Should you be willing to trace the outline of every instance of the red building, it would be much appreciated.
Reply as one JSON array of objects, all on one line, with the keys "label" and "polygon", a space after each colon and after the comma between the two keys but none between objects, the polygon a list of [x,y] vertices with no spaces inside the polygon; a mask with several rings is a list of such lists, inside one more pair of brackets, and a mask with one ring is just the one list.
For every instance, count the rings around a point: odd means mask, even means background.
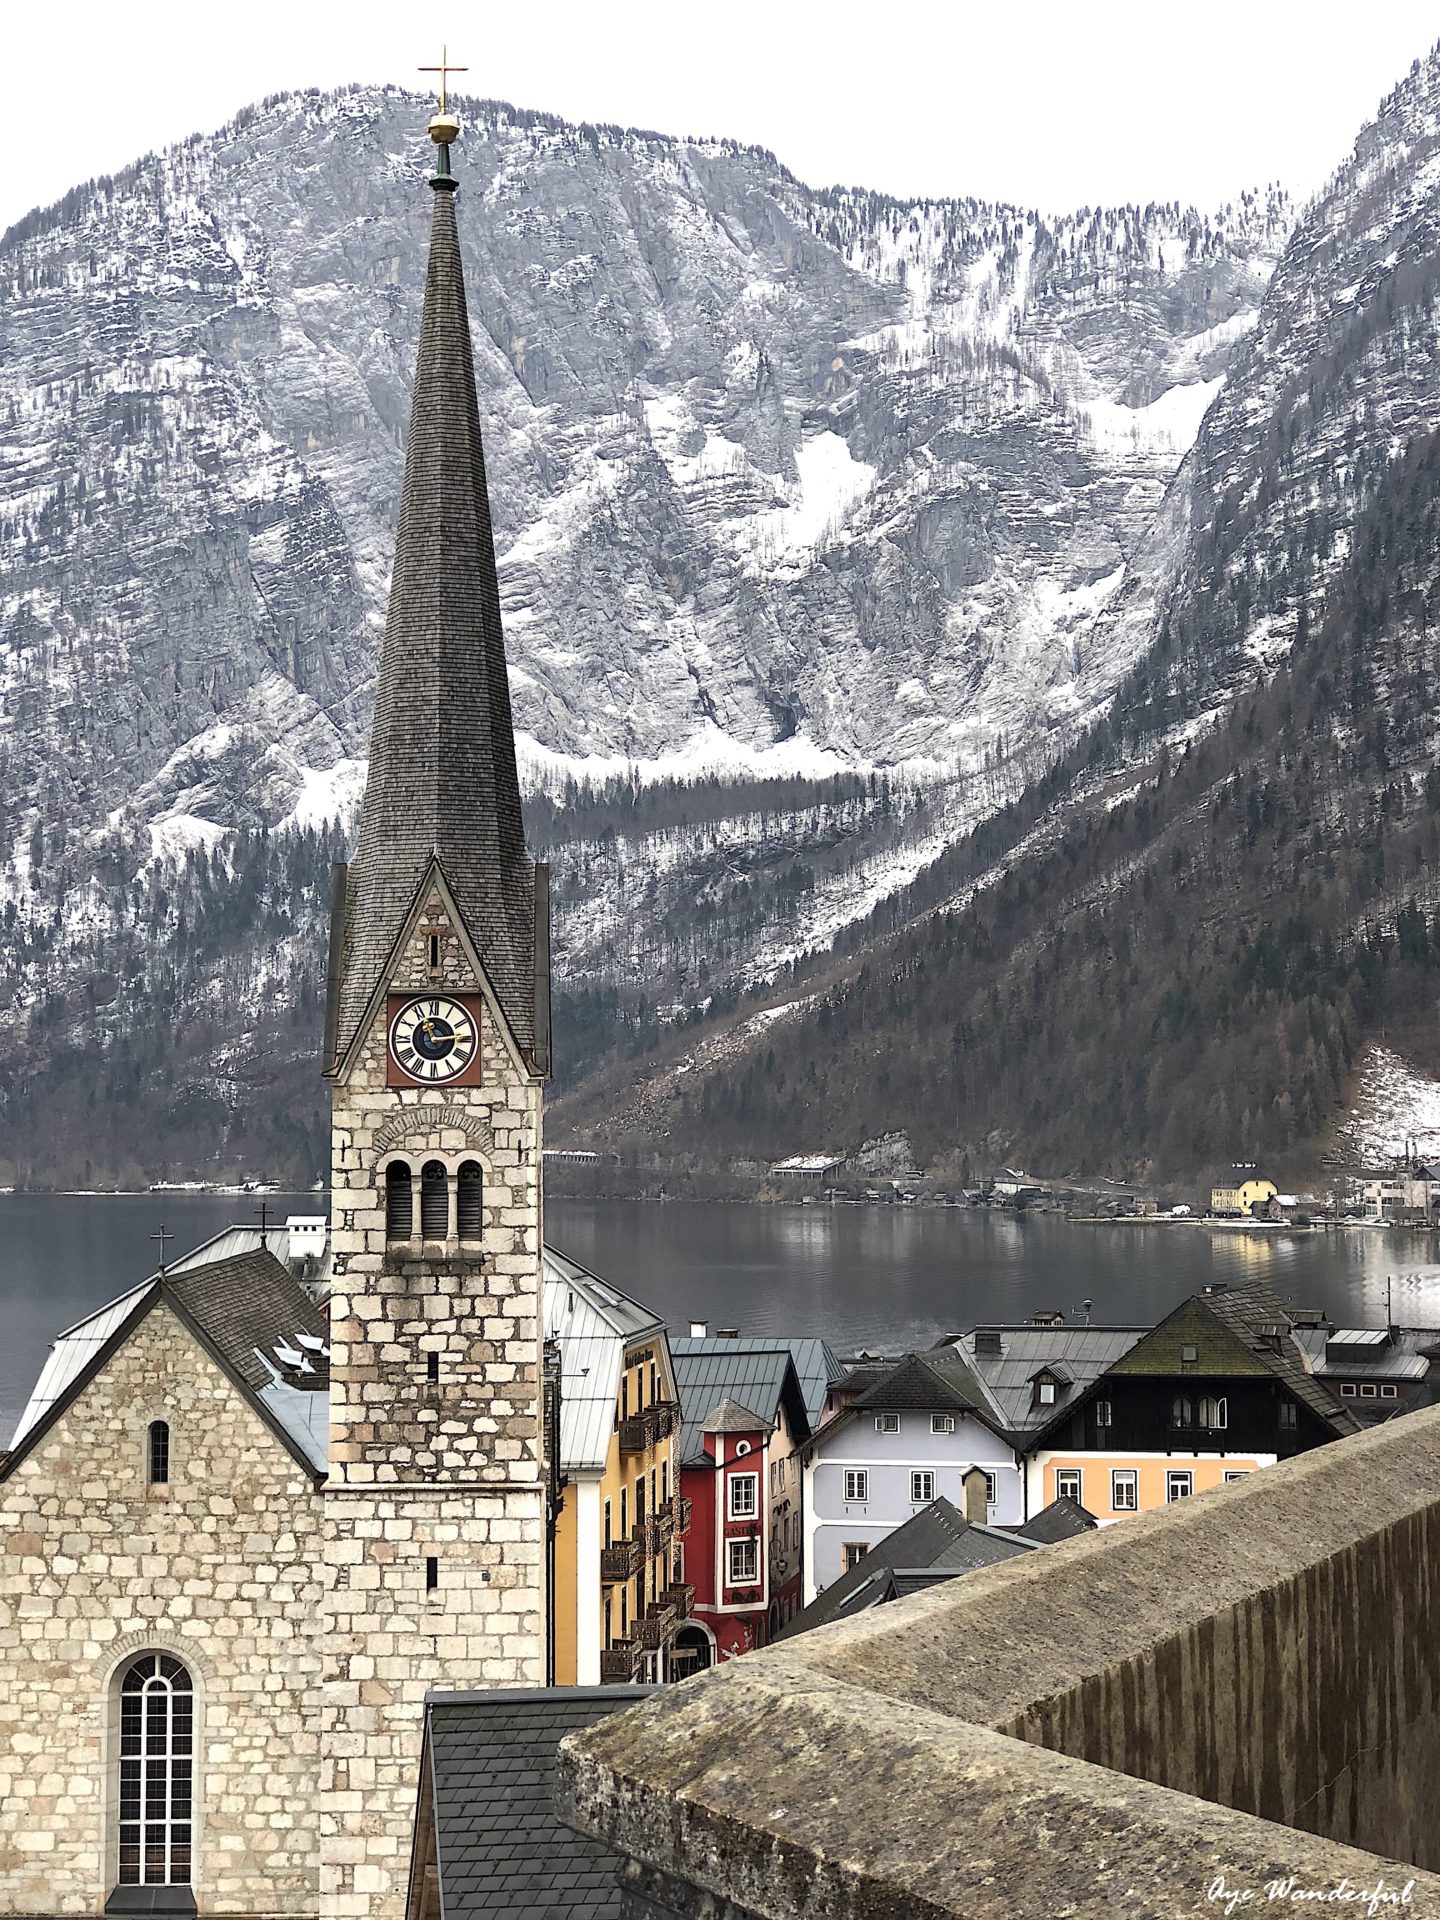
[{"label": "red building", "polygon": [[792,1355],[779,1343],[747,1348],[734,1339],[679,1342],[687,1351],[673,1355],[682,1413],[681,1492],[691,1503],[690,1523],[683,1542],[684,1578],[695,1590],[693,1617],[676,1637],[671,1650],[671,1672],[693,1671],[765,1645],[802,1605],[803,1481],[797,1452],[811,1428]]}]

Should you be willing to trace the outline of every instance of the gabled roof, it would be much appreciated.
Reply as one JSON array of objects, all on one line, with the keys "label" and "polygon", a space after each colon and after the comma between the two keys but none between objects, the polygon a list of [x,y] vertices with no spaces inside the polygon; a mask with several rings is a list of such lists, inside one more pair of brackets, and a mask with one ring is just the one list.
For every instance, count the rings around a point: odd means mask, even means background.
[{"label": "gabled roof", "polygon": [[700,1422],[703,1432],[718,1434],[769,1431],[771,1422],[741,1406],[734,1400],[727,1397],[719,1402]]},{"label": "gabled roof", "polygon": [[608,1847],[564,1824],[555,1805],[556,1750],[562,1738],[649,1695],[651,1688],[614,1686],[602,1688],[546,1688],[429,1695],[427,1705],[412,1880],[434,1870],[444,1920],[617,1920],[620,1913],[619,1860]]},{"label": "gabled roof", "polygon": [[[1302,1350],[1293,1337],[1290,1312],[1276,1295],[1261,1283],[1249,1283],[1242,1287],[1202,1295],[1214,1318],[1281,1383],[1338,1435],[1361,1431],[1361,1424],[1348,1410],[1338,1407],[1328,1390],[1308,1372]],[[1275,1327],[1284,1330],[1277,1341],[1270,1336]]]},{"label": "gabled roof", "polygon": [[[986,1331],[998,1337],[999,1353],[976,1352],[976,1328],[954,1337],[947,1345],[962,1355],[993,1408],[996,1424],[1019,1444],[1028,1444],[1058,1418],[1068,1418],[1083,1393],[1149,1330],[1143,1327],[1047,1326],[1027,1322],[1010,1325],[986,1324]],[[1074,1387],[1060,1405],[1037,1406],[1032,1383],[1037,1369],[1065,1365]]]},{"label": "gabled roof", "polygon": [[772,1338],[746,1335],[742,1340],[722,1342],[709,1337],[671,1336],[670,1348],[678,1370],[681,1362],[697,1356],[711,1354],[723,1345],[752,1355],[787,1352],[793,1361],[804,1405],[808,1426],[811,1431],[820,1426],[831,1387],[846,1376],[846,1366],[826,1341],[816,1337]]},{"label": "gabled roof", "polygon": [[534,1061],[546,1017],[536,949],[543,894],[525,846],[488,498],[453,186],[436,192],[400,514],[358,846],[346,878],[341,926],[331,934],[339,950],[330,1069],[351,1047],[434,868],[440,871],[518,1047]]},{"label": "gabled roof", "polygon": [[871,1548],[855,1566],[840,1576],[780,1630],[781,1639],[868,1609],[918,1585],[922,1569],[934,1577],[949,1577],[1036,1550],[1036,1544],[997,1528],[971,1525],[950,1501],[940,1496]]},{"label": "gabled roof", "polygon": [[561,1361],[561,1413],[560,1462],[562,1473],[603,1471],[615,1428],[620,1380],[627,1346],[648,1335],[663,1335],[663,1323],[655,1312],[548,1245],[543,1250],[542,1319],[546,1338],[558,1342]]},{"label": "gabled roof", "polygon": [[1093,1530],[1099,1525],[1097,1519],[1079,1503],[1061,1495],[1026,1522],[1014,1529],[1017,1536],[1042,1544],[1049,1544]]},{"label": "gabled roof", "polygon": [[809,1415],[788,1343],[752,1344],[738,1340],[689,1338],[672,1342],[671,1351],[682,1420],[679,1457],[682,1465],[699,1465],[708,1460],[703,1437],[709,1424],[707,1417],[722,1400],[734,1403],[754,1413],[747,1430],[774,1428],[783,1405],[798,1446],[810,1433]]},{"label": "gabled roof", "polygon": [[329,1326],[302,1286],[271,1253],[256,1251],[180,1271],[156,1275],[60,1334],[18,1425],[0,1475],[8,1474],[102,1368],[106,1360],[155,1306],[164,1303],[178,1316],[312,1476],[323,1477],[328,1463]]},{"label": "gabled roof", "polygon": [[905,1356],[862,1393],[853,1405],[860,1411],[988,1412],[986,1397],[964,1357],[949,1349]]}]

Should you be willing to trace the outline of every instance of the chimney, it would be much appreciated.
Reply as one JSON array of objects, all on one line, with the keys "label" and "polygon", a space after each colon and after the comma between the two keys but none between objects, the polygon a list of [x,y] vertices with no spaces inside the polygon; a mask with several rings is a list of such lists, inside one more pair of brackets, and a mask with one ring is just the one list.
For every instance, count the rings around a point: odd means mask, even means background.
[{"label": "chimney", "polygon": [[962,1487],[966,1522],[972,1525],[982,1525],[986,1523],[988,1510],[987,1499],[987,1482],[985,1472],[977,1466],[971,1465],[962,1476]]},{"label": "chimney", "polygon": [[974,1336],[974,1352],[977,1357],[1002,1357],[1001,1331],[997,1328],[976,1328]]},{"label": "chimney", "polygon": [[701,1320],[692,1320],[689,1324],[689,1336],[694,1339],[706,1339],[708,1335],[708,1322]]}]

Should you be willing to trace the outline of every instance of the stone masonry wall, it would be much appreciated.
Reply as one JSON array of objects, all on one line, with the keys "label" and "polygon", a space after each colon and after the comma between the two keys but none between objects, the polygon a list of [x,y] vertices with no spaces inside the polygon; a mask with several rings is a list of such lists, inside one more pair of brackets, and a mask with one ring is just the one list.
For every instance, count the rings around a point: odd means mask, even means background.
[{"label": "stone masonry wall", "polygon": [[[385,1010],[381,1008],[348,1080],[333,1093],[331,1373],[331,1477],[325,1493],[326,1626],[323,1707],[322,1912],[334,1920],[396,1920],[404,1905],[425,1690],[543,1683],[545,1676],[545,1517],[540,1415],[540,1087],[515,1063],[489,1002],[481,1022],[482,1085],[461,1089],[387,1087]],[[484,1171],[484,1227],[479,1246],[387,1247],[383,1162],[396,1153],[409,1161],[417,1180],[423,1160],[439,1156],[453,1175],[463,1159],[479,1159]],[[480,991],[437,893],[422,915],[391,983],[394,992]],[[442,968],[427,966],[430,933],[442,937]],[[438,1355],[438,1381],[428,1378],[429,1355]],[[436,1562],[436,1586],[426,1587],[429,1560]]]},{"label": "stone masonry wall", "polygon": [[[187,1663],[200,1696],[194,1891],[206,1915],[311,1915],[317,1904],[318,1685],[319,1500],[311,1478],[163,1304],[155,1307],[99,1375],[0,1486],[0,1912],[38,1914],[97,1912],[117,1879],[115,1690],[131,1655],[162,1648]],[[148,1485],[147,1428],[158,1417],[171,1424],[170,1485]]]}]

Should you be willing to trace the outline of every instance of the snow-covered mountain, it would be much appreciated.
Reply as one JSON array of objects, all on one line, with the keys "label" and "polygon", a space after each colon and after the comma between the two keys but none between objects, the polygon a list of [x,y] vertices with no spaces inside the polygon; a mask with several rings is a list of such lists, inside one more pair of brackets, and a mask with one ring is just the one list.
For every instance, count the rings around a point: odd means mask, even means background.
[{"label": "snow-covered mountain", "polygon": [[[583,807],[554,816],[562,968],[602,995],[644,898],[683,908],[710,889],[727,933],[716,961],[710,924],[646,946],[656,1004],[694,1011],[830,935],[898,886],[1103,705],[1151,640],[1150,607],[1180,548],[1165,492],[1253,325],[1292,216],[1278,189],[1205,214],[1160,204],[1046,218],[1012,207],[809,190],[757,149],[564,123],[491,103],[464,103],[461,209],[517,720],[531,784],[562,796],[574,779],[803,776],[814,790],[759,788],[749,816],[729,801],[685,830],[619,830],[592,846]],[[0,871],[11,927],[5,1033],[33,1094],[55,1059],[116,1046],[158,1007],[192,889],[164,880],[187,857],[215,931],[261,842],[287,901],[279,951],[262,958],[237,923],[218,1026],[245,1057],[281,981],[310,974],[317,954],[316,834],[351,815],[358,794],[399,487],[425,240],[423,102],[377,89],[281,98],[23,220],[0,243]],[[829,782],[891,770],[881,804]],[[734,906],[736,888],[795,869],[794,883]],[[83,984],[97,969],[120,983],[97,1010]]]}]

